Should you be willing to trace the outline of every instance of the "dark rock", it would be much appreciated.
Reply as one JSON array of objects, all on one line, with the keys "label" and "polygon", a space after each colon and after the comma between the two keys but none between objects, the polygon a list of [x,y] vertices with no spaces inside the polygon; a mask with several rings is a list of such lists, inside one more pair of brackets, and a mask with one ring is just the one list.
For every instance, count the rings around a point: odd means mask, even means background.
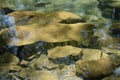
[{"label": "dark rock", "polygon": [[110,27],[109,32],[112,37],[116,37],[120,38],[120,24],[119,23],[115,23]]},{"label": "dark rock", "polygon": [[120,28],[111,28],[110,31],[110,35],[114,37],[120,37]]},{"label": "dark rock", "polygon": [[68,24],[72,24],[82,22],[87,22],[85,20],[81,19],[68,19],[60,21],[60,23]]},{"label": "dark rock", "polygon": [[8,7],[4,7],[2,8],[4,12],[4,14],[8,14],[15,11],[16,10],[13,10]]},{"label": "dark rock", "polygon": [[51,4],[51,2],[39,2],[35,4],[35,7],[44,7],[49,4]]},{"label": "dark rock", "polygon": [[120,6],[120,1],[118,0],[98,0],[99,2],[99,8],[101,9],[102,13],[103,16],[107,18],[114,19],[115,20],[120,19],[120,8],[119,4]]}]

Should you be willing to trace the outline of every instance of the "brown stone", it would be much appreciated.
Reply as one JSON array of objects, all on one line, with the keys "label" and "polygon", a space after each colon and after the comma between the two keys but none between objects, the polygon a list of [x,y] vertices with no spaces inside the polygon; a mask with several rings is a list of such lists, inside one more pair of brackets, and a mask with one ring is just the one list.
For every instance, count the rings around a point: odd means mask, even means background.
[{"label": "brown stone", "polygon": [[47,13],[42,13],[27,11],[17,11],[9,14],[9,15],[15,17],[16,27],[5,29],[1,30],[0,33],[0,41],[4,43],[1,43],[1,45],[6,45],[6,44],[19,46],[22,45],[29,44],[33,43],[37,41],[55,42],[59,42],[72,41],[72,40],[81,42],[85,36],[84,35],[83,31],[90,35],[87,36],[93,35],[92,34],[92,30],[94,26],[90,24],[85,23],[81,23],[81,22],[73,24],[69,24],[59,23],[62,19],[63,20],[71,18],[69,19],[81,19],[81,17],[80,17],[75,14],[68,12],[62,12],[64,11],[59,12]]},{"label": "brown stone", "polygon": [[120,77],[118,77],[114,75],[109,75],[111,76],[108,76],[102,79],[103,80],[120,80]]},{"label": "brown stone", "polygon": [[96,49],[89,49],[81,48],[70,46],[62,46],[64,47],[59,46],[57,47],[56,47],[52,49],[48,50],[48,54],[49,58],[50,58],[54,59],[59,58],[71,56],[79,56],[81,53],[81,59],[85,61],[86,60],[87,61],[94,60],[98,60],[98,59],[107,57],[108,55],[100,50]]},{"label": "brown stone", "polygon": [[28,68],[24,68],[26,69],[23,69],[19,72],[16,73],[16,75],[25,79],[39,80],[58,80],[57,76],[52,73],[51,71],[43,70],[36,70]]},{"label": "brown stone", "polygon": [[16,27],[17,26],[22,26],[26,25],[24,26],[34,24],[36,23],[42,26],[49,25],[47,24],[54,23],[58,23],[62,21],[62,20],[75,19],[80,19],[80,20],[83,18],[73,13],[62,11],[55,11],[46,13],[42,12],[27,11],[21,11],[23,10],[19,11],[16,11],[7,15],[12,16],[16,17],[15,18]]},{"label": "brown stone", "polygon": [[115,68],[115,64],[114,66],[112,62],[109,58],[102,58],[98,60],[86,61],[78,61],[76,64],[76,72],[86,78],[94,78],[99,76],[103,76],[111,74],[114,68]]},{"label": "brown stone", "polygon": [[12,66],[14,66],[18,64],[19,63],[19,59],[14,55],[12,53],[6,52],[0,56],[0,64],[6,64]]},{"label": "brown stone", "polygon": [[61,47],[60,46],[56,47],[48,51],[48,54],[49,58],[56,59],[56,58],[60,58],[70,56],[70,55],[75,56],[80,54],[82,50],[82,48],[80,48],[69,46],[65,46]]}]

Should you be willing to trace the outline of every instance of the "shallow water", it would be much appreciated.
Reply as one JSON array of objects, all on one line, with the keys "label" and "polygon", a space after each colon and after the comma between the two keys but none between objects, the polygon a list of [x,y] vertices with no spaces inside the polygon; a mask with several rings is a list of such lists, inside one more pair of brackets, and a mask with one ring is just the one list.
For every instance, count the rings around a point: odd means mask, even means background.
[{"label": "shallow water", "polygon": [[[115,49],[120,50],[120,22],[119,24],[120,18],[120,1],[108,0],[25,0],[0,0],[0,27],[0,53],[2,53],[2,54],[6,51],[10,52],[17,56],[20,60],[21,61],[25,59],[29,61],[32,60],[27,58],[38,52],[47,55],[49,50],[54,48],[58,46],[63,46],[67,45],[74,46],[79,48],[83,48],[98,49],[102,50],[103,48],[107,49]],[[44,35],[49,36],[45,34],[42,35],[43,39],[39,40],[35,40],[31,37],[35,37],[33,32],[35,32],[35,34],[39,32],[39,30],[44,30],[44,27],[49,27],[45,25],[50,25],[50,26],[54,24],[59,26],[60,23],[60,27],[64,25],[67,27],[67,25],[73,26],[75,27],[77,26],[73,25],[79,23],[84,23],[94,25],[94,27],[92,30],[93,33],[87,30],[83,30],[79,33],[82,34],[83,40],[82,42],[72,40],[69,38],[71,40],[60,42],[54,42],[53,38],[53,42],[49,41],[43,41],[46,40],[46,36],[44,40]],[[25,16],[21,18],[16,22],[17,21],[15,17],[11,16],[9,16],[9,14],[19,10],[24,10],[29,11],[40,12],[42,16],[44,13],[42,12],[45,12],[45,18],[43,15],[40,19],[40,23],[39,26],[43,25],[43,29],[37,27],[37,29],[32,27],[27,30],[29,31],[30,29],[31,33],[28,33],[26,28],[26,31],[22,32],[24,39],[22,42],[22,45],[16,45],[21,39],[19,37],[20,31],[18,31],[19,27],[32,26],[36,26],[37,22],[37,17],[36,20],[34,15],[30,16]],[[53,13],[52,18],[50,13],[52,12],[56,12],[59,11],[65,11],[70,12],[76,14],[80,17],[82,17],[82,19],[77,19],[79,18],[73,19],[67,19],[60,21],[59,22],[59,18],[58,17],[59,24],[58,25],[57,21],[55,17],[57,15]],[[78,60],[74,61],[71,61],[67,63],[64,62],[68,60],[68,59],[72,59],[73,57],[68,56],[66,57],[60,58],[60,60],[55,64],[60,64],[69,65],[73,64]],[[63,74],[59,76],[60,80],[62,80],[66,77],[65,75],[71,76],[68,74],[71,72],[68,68]],[[81,80],[76,76],[74,77],[68,77],[64,80],[71,80],[75,79],[77,80]],[[60,32],[66,33],[68,30],[72,30],[71,26],[70,28],[63,28]],[[58,34],[56,34],[51,37],[57,39],[54,37],[59,36],[58,38],[62,36]],[[26,43],[28,39],[32,39],[34,40],[30,40],[31,42]],[[69,32],[70,35],[72,35],[76,32]],[[8,29],[10,29],[7,33],[3,32]],[[66,35],[62,37],[66,37],[68,39],[69,36]],[[118,73],[116,68],[115,74],[120,74]],[[32,29],[36,29],[36,31],[32,31]],[[33,23],[28,21],[33,20]],[[53,22],[55,23],[51,23],[51,19]],[[49,31],[45,30],[45,31],[49,33]],[[57,29],[53,27],[52,29]],[[50,34],[53,31],[51,30]],[[21,30],[23,29],[25,28],[21,28]],[[66,17],[65,15],[63,18]],[[18,28],[15,27],[18,26]],[[45,21],[42,20],[47,20]]]}]

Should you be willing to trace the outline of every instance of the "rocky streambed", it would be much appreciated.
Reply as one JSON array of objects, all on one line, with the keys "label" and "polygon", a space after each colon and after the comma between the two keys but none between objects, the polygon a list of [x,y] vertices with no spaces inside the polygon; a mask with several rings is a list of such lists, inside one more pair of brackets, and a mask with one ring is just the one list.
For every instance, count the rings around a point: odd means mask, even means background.
[{"label": "rocky streambed", "polygon": [[19,62],[19,59],[14,55],[8,52],[5,52],[5,53],[1,55],[0,61],[1,65],[0,69],[1,71],[0,75],[1,80],[50,80],[48,79],[55,80],[102,80],[100,79],[107,80],[112,79],[116,80],[117,79],[119,80],[119,66],[120,60],[119,56],[120,52],[119,50],[110,50],[112,51],[108,52],[107,53],[108,49],[101,50],[97,49],[77,48],[78,47],[69,46],[68,47],[67,45],[62,47],[60,46],[56,47],[52,49],[48,50],[48,54],[46,55],[42,53],[39,51],[35,54]]},{"label": "rocky streambed", "polygon": [[[114,80],[118,79],[119,80],[119,75],[120,55],[119,44],[120,38],[112,35],[119,35],[119,29],[119,24],[115,24],[106,29],[105,36],[100,37],[99,35],[103,35],[105,33],[100,33],[100,29],[95,26],[95,24],[91,24],[86,21],[81,17],[75,14],[68,12],[62,11],[47,13],[43,13],[27,11],[16,11],[9,14],[7,15],[15,17],[15,27],[5,28],[6,29],[1,29],[0,34],[1,47],[0,64],[0,71],[1,69],[0,78],[2,80],[111,80],[109,79]],[[97,36],[95,35],[98,34]]]}]

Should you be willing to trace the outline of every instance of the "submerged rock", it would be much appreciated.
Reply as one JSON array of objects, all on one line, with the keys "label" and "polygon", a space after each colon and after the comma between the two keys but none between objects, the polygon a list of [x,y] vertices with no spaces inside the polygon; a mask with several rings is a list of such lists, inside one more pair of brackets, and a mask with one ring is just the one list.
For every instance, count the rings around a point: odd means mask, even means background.
[{"label": "submerged rock", "polygon": [[40,57],[35,60],[31,61],[29,65],[30,67],[35,68],[39,70],[46,69],[50,70],[58,68],[60,66],[57,64],[55,64],[51,61],[50,61],[46,55],[41,55]]},{"label": "submerged rock", "polygon": [[61,47],[59,46],[57,47],[56,47],[48,51],[48,56],[50,60],[57,64],[63,64],[67,65],[72,64],[76,61],[80,59],[82,56],[81,51],[83,50],[80,48],[69,46],[65,46]]},{"label": "submerged rock", "polygon": [[58,58],[66,57],[72,55],[70,56],[75,56],[80,54],[83,49],[75,47],[69,46],[65,46],[61,47],[59,46],[57,47],[56,47],[48,51],[48,54],[49,58],[55,59]]},{"label": "submerged rock", "polygon": [[26,79],[39,80],[58,80],[57,76],[52,74],[52,72],[47,70],[36,70],[28,68],[24,68],[26,69],[23,69],[19,72],[18,72],[15,74],[19,77],[21,77],[21,79]]},{"label": "submerged rock", "polygon": [[[42,26],[43,24],[43,26],[48,25],[50,24],[48,23],[58,23],[62,21],[65,21],[71,19],[77,19],[82,20],[82,17],[79,16],[75,14],[70,12],[60,11],[47,12],[45,13],[46,12],[41,12],[29,11],[19,10],[21,11],[16,11],[7,15],[12,16],[16,17],[15,18],[16,27],[17,26],[22,26],[26,25],[24,26],[34,24],[36,23]],[[81,22],[80,20],[78,23]]]},{"label": "submerged rock", "polygon": [[5,54],[0,55],[0,64],[5,64],[9,65],[14,66],[18,64],[19,60],[16,56],[11,53],[7,52],[3,53]]},{"label": "submerged rock", "polygon": [[53,74],[56,74],[57,75],[59,80],[83,80],[82,77],[80,77],[76,76],[75,69],[75,65],[71,65],[67,66],[62,67],[64,68],[57,69],[53,71],[52,70]]},{"label": "submerged rock", "polygon": [[105,80],[119,80],[120,78],[120,67],[118,67],[112,72],[115,73],[111,75],[104,78],[102,79]]},{"label": "submerged rock", "polygon": [[80,60],[85,61],[96,60],[107,57],[108,55],[100,50],[94,49],[88,49],[75,47],[69,46],[65,46],[61,47],[60,46],[56,47],[52,49],[48,50],[48,55],[49,59],[55,63],[60,64],[65,64],[66,65],[73,64],[77,61]]},{"label": "submerged rock", "polygon": [[106,53],[107,54],[120,54],[120,50],[116,49],[114,49],[102,47],[102,51]]},{"label": "submerged rock", "polygon": [[5,78],[9,73],[10,71],[14,71],[15,72],[20,70],[21,68],[18,66],[16,65],[19,63],[19,59],[14,55],[12,53],[6,52],[4,54],[0,55],[0,79],[5,79]]},{"label": "submerged rock", "polygon": [[[74,41],[72,40],[82,43],[82,41],[88,41],[88,46],[90,41],[88,37],[92,36],[93,32],[94,25],[85,23],[80,23],[70,24],[66,24],[58,23],[62,20],[68,19],[69,18],[73,18],[71,19],[77,18],[81,19],[80,17],[72,13],[66,12],[54,12],[49,15],[51,13],[44,13],[44,16],[39,16],[42,14],[37,12],[23,11],[17,11],[10,14],[8,15],[14,16],[16,21],[16,27],[12,28],[4,29],[0,31],[0,39],[3,43],[0,44],[3,45],[12,45],[17,46],[29,44],[39,41],[53,42],[57,42]],[[22,19],[23,25],[21,26],[17,26],[20,21],[19,21],[22,16],[25,21],[28,21],[26,22],[25,23]],[[26,16],[23,17],[23,15],[24,15]],[[28,20],[25,19],[27,18]],[[19,13],[19,17],[18,15]],[[54,16],[51,16],[52,15]]]},{"label": "submerged rock", "polygon": [[82,61],[86,61],[97,60],[99,59],[108,57],[108,54],[107,54],[102,51],[98,49],[83,49],[82,53],[81,51],[82,55]]},{"label": "submerged rock", "polygon": [[84,61],[80,61],[76,62],[76,71],[79,76],[82,76],[87,79],[102,78],[104,77],[112,74],[115,73],[115,75],[119,74],[119,68],[118,68],[115,70],[116,67],[120,65],[120,54],[111,54],[111,55],[104,58],[103,58],[96,60]]},{"label": "submerged rock", "polygon": [[89,79],[91,78],[95,79],[93,78],[105,76],[111,74],[113,69],[115,68],[115,64],[114,66],[113,64],[109,58],[102,58],[98,60],[86,61],[78,61],[76,64],[76,70],[77,74],[78,74],[84,77],[85,78]]},{"label": "submerged rock", "polygon": [[103,80],[119,80],[120,78],[120,77],[118,77],[114,75],[109,75],[111,76],[108,76],[102,79]]},{"label": "submerged rock", "polygon": [[31,79],[36,80],[58,80],[57,76],[53,74],[52,73],[51,71],[47,71],[43,70],[44,71],[37,71],[33,72],[30,76]]}]

